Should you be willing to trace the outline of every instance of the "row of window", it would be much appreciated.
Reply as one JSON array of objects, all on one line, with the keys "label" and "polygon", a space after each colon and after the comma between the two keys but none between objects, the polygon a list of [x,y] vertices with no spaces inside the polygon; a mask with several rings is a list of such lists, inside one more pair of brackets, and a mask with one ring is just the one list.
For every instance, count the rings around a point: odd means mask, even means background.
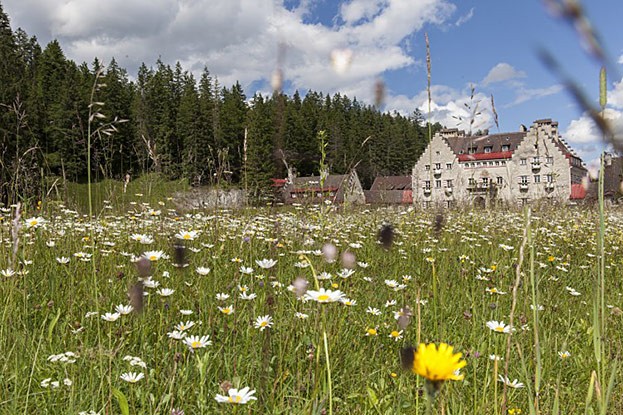
[{"label": "row of window", "polygon": [[[533,183],[542,183],[542,176],[543,176],[544,182],[553,183],[554,179],[552,174],[545,174],[547,175],[533,175]],[[484,177],[480,179],[480,184],[486,187],[490,184],[494,183],[493,178]],[[518,183],[523,184],[529,184],[529,175],[523,175],[518,177]],[[494,182],[498,185],[503,185],[505,179],[501,176],[497,176]],[[477,182],[475,178],[468,178],[468,186],[476,186]],[[449,179],[445,181],[445,188],[453,188],[453,180]],[[431,181],[425,179],[423,189],[431,189]],[[435,180],[435,188],[438,189],[442,188],[443,182],[442,180]]]},{"label": "row of window", "polygon": [[[434,168],[436,170],[441,170],[442,168],[442,163],[435,163]],[[451,170],[452,168],[452,163],[446,163],[446,170]],[[426,171],[430,171],[431,167],[431,165],[425,165],[425,169]]]},{"label": "row of window", "polygon": [[[547,156],[545,159],[545,163],[550,165],[554,163],[554,159],[553,156]],[[532,157],[532,164],[535,165],[539,164],[541,161],[539,156],[534,156],[536,157]],[[525,158],[521,158],[520,161],[520,165],[527,165],[527,159]]]}]

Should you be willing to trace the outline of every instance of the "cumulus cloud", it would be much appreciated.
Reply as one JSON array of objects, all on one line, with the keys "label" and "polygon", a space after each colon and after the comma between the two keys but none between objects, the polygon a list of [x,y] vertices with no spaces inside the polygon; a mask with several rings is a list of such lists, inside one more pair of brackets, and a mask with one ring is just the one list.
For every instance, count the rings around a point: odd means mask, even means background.
[{"label": "cumulus cloud", "polygon": [[526,73],[522,71],[516,69],[511,65],[502,61],[493,67],[482,81],[481,83],[486,86],[490,84],[495,83],[526,77]]},{"label": "cumulus cloud", "polygon": [[[491,128],[494,123],[493,116],[490,106],[490,98],[482,93],[477,92],[472,95],[470,89],[459,90],[443,85],[432,85],[431,90],[431,97],[430,114],[428,110],[428,93],[424,91],[413,97],[408,97],[404,95],[393,96],[388,99],[386,108],[406,115],[412,113],[417,107],[427,119],[434,123],[438,122],[449,128],[457,128],[472,132]],[[474,122],[470,123],[473,118]]]},{"label": "cumulus cloud", "polygon": [[619,65],[620,64],[623,64],[623,55],[621,55],[618,60]]},{"label": "cumulus cloud", "polygon": [[[271,0],[3,0],[4,9],[12,18],[13,27],[21,26],[30,34],[36,35],[44,44],[57,37],[67,56],[78,62],[91,62],[95,56],[105,63],[113,57],[133,75],[141,63],[152,64],[159,58],[165,63],[172,64],[179,60],[184,67],[198,74],[206,65],[224,86],[239,80],[243,86],[266,84],[277,64],[278,45],[282,45],[283,55],[282,69],[289,86],[300,89],[312,89],[329,92],[359,89],[365,80],[372,86],[377,76],[415,64],[404,45],[409,38],[426,24],[442,24],[456,9],[448,0],[352,0],[340,6],[332,26],[307,22],[305,18],[313,1],[303,0],[293,9]],[[347,48],[353,51],[353,59],[349,71],[337,76],[330,67],[331,50]],[[359,99],[372,101],[373,92]]]},{"label": "cumulus cloud", "polygon": [[516,95],[515,100],[511,103],[505,106],[505,108],[511,107],[531,100],[541,98],[559,93],[563,90],[563,85],[558,84],[547,87],[531,89],[532,88],[525,88],[525,86],[521,85],[516,88]]}]

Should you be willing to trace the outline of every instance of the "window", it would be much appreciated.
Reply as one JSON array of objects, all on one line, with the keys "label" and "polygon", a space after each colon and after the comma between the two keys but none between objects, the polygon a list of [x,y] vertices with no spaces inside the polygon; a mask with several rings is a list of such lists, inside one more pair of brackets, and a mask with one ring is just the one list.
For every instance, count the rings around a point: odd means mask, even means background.
[{"label": "window", "polygon": [[446,163],[446,168],[447,170],[451,170],[452,168],[452,163]]},{"label": "window", "polygon": [[498,166],[500,165],[500,162],[499,161],[495,161],[495,165]]},{"label": "window", "polygon": [[527,159],[523,158],[521,158],[520,161],[520,165],[526,165],[527,163]]},{"label": "window", "polygon": [[528,184],[528,176],[526,175],[522,175],[524,176],[520,176],[520,178],[519,183],[522,184]]},{"label": "window", "polygon": [[291,193],[291,198],[297,198],[297,194],[295,193]]},{"label": "window", "polygon": [[539,156],[535,156],[535,158],[534,156],[532,162],[533,164],[537,164],[541,161],[540,160]]},{"label": "window", "polygon": [[453,201],[451,200],[447,200],[446,203],[446,207],[448,208],[452,208],[453,206]]},{"label": "window", "polygon": [[503,183],[503,177],[499,176],[497,178],[497,183],[498,185],[502,185]]},{"label": "window", "polygon": [[510,145],[508,144],[503,144],[501,148],[501,151],[506,152],[506,151],[510,151]]},{"label": "window", "polygon": [[472,147],[468,148],[468,154],[473,154],[477,152],[477,147]]},{"label": "window", "polygon": [[469,187],[470,186],[474,186],[475,184],[475,179],[472,177],[471,176],[468,180]]},{"label": "window", "polygon": [[522,206],[524,206],[528,204],[529,200],[528,198],[522,198],[521,201]]},{"label": "window", "polygon": [[436,151],[436,155],[440,155],[440,151]]},{"label": "window", "polygon": [[426,171],[430,171],[430,167],[432,166],[429,165],[425,165],[425,169]]},{"label": "window", "polygon": [[441,163],[435,163],[435,169],[440,170],[441,168]]},{"label": "window", "polygon": [[427,189],[430,189],[431,188],[431,184],[430,180],[426,180],[428,181],[425,181],[425,186],[423,186]]},{"label": "window", "polygon": [[439,189],[440,188],[442,187],[442,180],[435,180],[435,188]]},{"label": "window", "polygon": [[488,177],[484,177],[483,179],[482,177],[482,184],[484,188],[485,186],[485,188],[489,186],[489,179]]},{"label": "window", "polygon": [[551,174],[547,174],[546,177],[546,182],[548,183],[552,183],[553,181],[553,175]]},{"label": "window", "polygon": [[541,179],[540,175],[534,175],[534,183],[539,183],[541,182],[540,178]]},{"label": "window", "polygon": [[423,207],[426,208],[430,208],[432,205],[432,203],[429,199],[428,201],[424,201],[423,203]]},{"label": "window", "polygon": [[491,146],[485,146],[484,149],[484,153],[491,153],[493,149],[493,147]]},{"label": "window", "polygon": [[452,188],[453,186],[453,181],[451,180],[446,180],[446,187],[448,188]]},{"label": "window", "polygon": [[554,158],[552,156],[548,156],[546,159],[546,163],[549,164],[553,164],[554,162]]}]

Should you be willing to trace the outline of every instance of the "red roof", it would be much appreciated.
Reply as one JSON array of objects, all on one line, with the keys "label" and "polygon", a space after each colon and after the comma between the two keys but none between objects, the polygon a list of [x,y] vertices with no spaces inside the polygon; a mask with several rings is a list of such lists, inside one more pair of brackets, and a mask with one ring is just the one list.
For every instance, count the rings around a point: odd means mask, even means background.
[{"label": "red roof", "polygon": [[507,159],[511,159],[513,151],[502,151],[500,152],[481,153],[469,154],[461,154],[457,156],[460,162],[474,161],[481,160]]},{"label": "red roof", "polygon": [[287,179],[285,179],[271,178],[272,182],[272,187],[282,187],[286,185],[287,181]]},{"label": "red roof", "polygon": [[580,199],[584,199],[586,195],[586,190],[582,184],[572,184],[571,187],[571,192],[570,199],[575,200]]}]

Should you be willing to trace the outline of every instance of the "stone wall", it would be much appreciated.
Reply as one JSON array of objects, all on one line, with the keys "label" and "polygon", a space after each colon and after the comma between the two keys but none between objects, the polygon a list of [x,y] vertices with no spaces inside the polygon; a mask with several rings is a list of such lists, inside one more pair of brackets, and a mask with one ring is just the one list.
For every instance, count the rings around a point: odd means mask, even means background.
[{"label": "stone wall", "polygon": [[238,189],[227,189],[227,190],[203,187],[199,187],[183,192],[176,192],[173,196],[173,201],[178,210],[210,209],[231,208],[241,208],[246,205],[247,199],[244,190]]}]

